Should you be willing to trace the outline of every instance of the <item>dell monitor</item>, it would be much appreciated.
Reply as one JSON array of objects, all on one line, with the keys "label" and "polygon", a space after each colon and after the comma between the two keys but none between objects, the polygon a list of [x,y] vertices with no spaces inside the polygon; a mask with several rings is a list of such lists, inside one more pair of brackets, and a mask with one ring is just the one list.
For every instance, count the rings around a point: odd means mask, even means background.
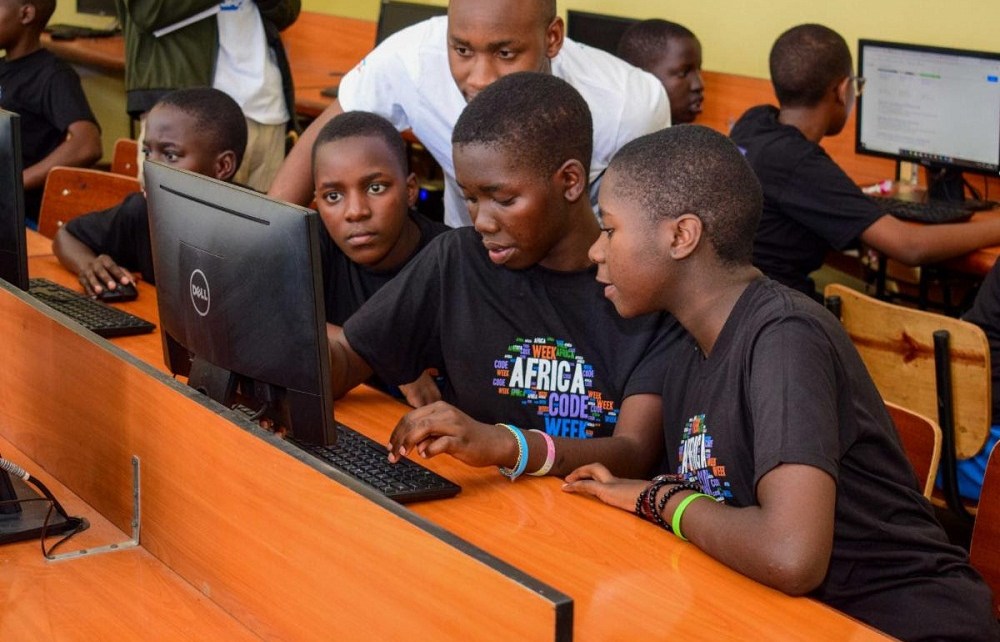
[{"label": "dell monitor", "polygon": [[0,277],[27,292],[28,286],[27,256],[24,209],[23,168],[20,134],[20,117],[12,112],[0,110]]},{"label": "dell monitor", "polygon": [[382,0],[376,34],[376,46],[395,32],[430,18],[447,14],[447,7],[405,2],[399,2],[392,0]]},{"label": "dell monitor", "polygon": [[331,445],[336,441],[319,248],[320,221],[317,212],[272,199],[251,190],[147,160],[144,167],[161,331],[166,365],[173,374],[187,376],[189,385],[228,407],[239,407],[306,444]]},{"label": "dell monitor", "polygon": [[637,19],[606,15],[572,10],[567,10],[567,36],[574,41],[594,47],[615,55],[622,36],[627,29],[638,21]]},{"label": "dell monitor", "polygon": [[928,170],[929,196],[934,199],[959,201],[964,199],[964,172],[1000,177],[1000,54],[861,39],[859,43],[858,74],[865,79],[864,90],[858,101],[856,136],[856,152],[924,165]]}]

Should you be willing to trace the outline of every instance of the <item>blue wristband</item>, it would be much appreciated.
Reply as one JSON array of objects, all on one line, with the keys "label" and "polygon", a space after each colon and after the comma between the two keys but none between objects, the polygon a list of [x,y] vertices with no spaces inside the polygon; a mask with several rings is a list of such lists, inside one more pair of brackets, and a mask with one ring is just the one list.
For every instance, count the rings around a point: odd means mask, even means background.
[{"label": "blue wristband", "polygon": [[528,460],[528,448],[527,441],[522,431],[515,426],[507,424],[498,423],[497,426],[508,429],[514,436],[517,441],[518,451],[518,456],[514,469],[499,467],[499,472],[513,481],[518,477],[523,474],[526,468]]}]

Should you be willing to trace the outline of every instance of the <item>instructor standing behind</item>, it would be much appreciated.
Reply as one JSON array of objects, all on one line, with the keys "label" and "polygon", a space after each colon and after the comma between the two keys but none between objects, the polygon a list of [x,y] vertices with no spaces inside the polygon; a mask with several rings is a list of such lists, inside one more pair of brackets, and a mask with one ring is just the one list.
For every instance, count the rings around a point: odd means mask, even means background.
[{"label": "instructor standing behind", "polygon": [[606,53],[564,38],[564,21],[556,15],[556,0],[451,0],[447,17],[433,18],[400,31],[382,43],[341,80],[338,99],[312,123],[282,165],[269,194],[285,200],[305,204],[312,198],[309,150],[321,125],[343,111],[362,110],[375,112],[389,119],[399,131],[410,128],[441,166],[446,177],[445,222],[454,227],[469,225],[471,221],[454,177],[451,144],[451,130],[468,101],[497,78],[518,71],[535,71],[553,74],[575,86],[589,105],[594,121],[594,144],[590,176],[592,193],[596,193],[597,184],[612,155],[629,140],[670,125],[670,108],[664,89],[656,78]]}]

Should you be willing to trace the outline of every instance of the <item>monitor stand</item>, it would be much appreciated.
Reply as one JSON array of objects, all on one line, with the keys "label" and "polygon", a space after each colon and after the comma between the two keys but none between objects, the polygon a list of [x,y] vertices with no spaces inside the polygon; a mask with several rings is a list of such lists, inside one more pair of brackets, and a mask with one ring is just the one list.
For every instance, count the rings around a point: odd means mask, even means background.
[{"label": "monitor stand", "polygon": [[[928,193],[929,200],[934,200],[960,204],[967,210],[973,211],[988,210],[996,206],[995,202],[982,200],[980,194],[966,180],[961,170],[948,167],[927,165]],[[974,198],[966,198],[965,193],[967,186]]]},{"label": "monitor stand", "polygon": [[[0,501],[11,500],[42,500],[40,501],[24,501],[14,504],[0,504],[0,545],[30,539],[37,539],[41,536],[46,517],[49,511],[50,502],[19,478],[11,477],[5,470],[0,470]],[[68,520],[53,509],[46,532],[47,536],[57,535],[73,529],[80,525],[74,520]]]}]

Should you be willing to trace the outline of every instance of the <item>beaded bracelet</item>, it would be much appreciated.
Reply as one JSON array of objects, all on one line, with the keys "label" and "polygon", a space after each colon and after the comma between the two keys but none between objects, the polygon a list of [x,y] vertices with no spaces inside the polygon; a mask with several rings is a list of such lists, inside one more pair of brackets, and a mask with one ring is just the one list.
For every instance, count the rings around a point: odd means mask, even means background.
[{"label": "beaded bracelet", "polygon": [[689,482],[684,482],[671,487],[655,505],[653,512],[654,521],[666,530],[671,531],[671,525],[663,519],[662,514],[664,508],[671,498],[680,491],[685,490],[699,491],[701,487],[696,484]]},{"label": "beaded bracelet", "polygon": [[681,540],[688,541],[686,537],[682,534],[681,527],[681,520],[684,512],[691,503],[696,500],[702,498],[706,498],[715,501],[713,496],[698,492],[696,492],[684,498],[675,510],[672,519],[672,530]]},{"label": "beaded bracelet", "polygon": [[546,458],[542,466],[537,471],[526,473],[533,476],[543,476],[549,473],[553,466],[555,461],[555,447],[554,440],[544,431],[536,429],[530,429],[531,432],[536,432],[542,435],[542,436],[546,442],[547,450]]},{"label": "beaded bracelet", "polygon": [[523,473],[526,467],[528,458],[528,449],[527,442],[521,430],[515,426],[507,424],[499,423],[495,426],[505,428],[513,434],[517,442],[518,450],[518,455],[514,469],[499,467],[499,472],[513,481]]},{"label": "beaded bracelet", "polygon": [[653,521],[652,514],[655,503],[650,499],[655,497],[656,493],[669,482],[657,477],[641,491],[636,501],[635,514],[640,518],[649,521]]}]

